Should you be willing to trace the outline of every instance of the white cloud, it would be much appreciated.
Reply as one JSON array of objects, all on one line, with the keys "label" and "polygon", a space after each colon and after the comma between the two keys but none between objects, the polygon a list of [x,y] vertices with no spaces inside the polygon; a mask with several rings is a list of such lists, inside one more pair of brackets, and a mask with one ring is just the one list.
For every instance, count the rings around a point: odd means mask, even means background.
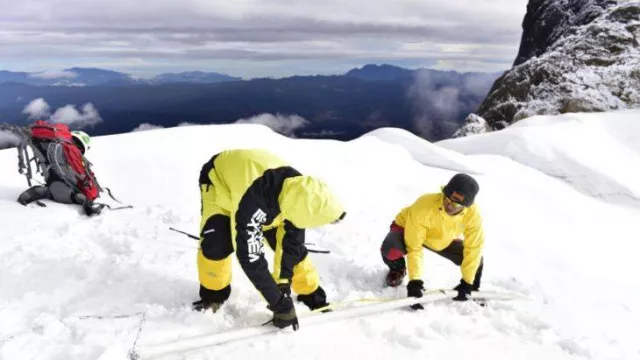
[{"label": "white cloud", "polygon": [[198,126],[202,124],[200,124],[185,122],[184,122],[179,124],[178,123],[177,127],[194,126]]},{"label": "white cloud", "polygon": [[58,109],[50,116],[50,105],[42,98],[38,98],[33,100],[23,109],[23,113],[28,115],[29,119],[34,120],[44,119],[49,120],[55,123],[62,123],[80,128],[94,125],[103,121],[93,104],[87,103],[78,111],[75,105],[70,104]]},{"label": "white cloud", "polygon": [[49,71],[34,73],[30,73],[29,76],[34,78],[47,79],[71,79],[77,77],[77,74],[73,72],[66,71],[60,70],[62,71]]},{"label": "white cloud", "polygon": [[57,123],[62,123],[80,128],[94,125],[102,121],[102,120],[96,108],[90,103],[83,105],[79,112],[74,105],[67,105],[61,108],[58,108],[51,117],[51,121]]},{"label": "white cloud", "polygon": [[0,149],[8,147],[15,146],[19,144],[20,140],[16,135],[11,132],[7,131],[4,131],[0,130]]},{"label": "white cloud", "polygon": [[[527,0],[493,0],[489,3],[470,0],[427,2],[420,0],[402,0],[379,2],[374,7],[366,0],[343,1],[339,0],[286,2],[249,0],[230,1],[214,0],[169,0],[155,3],[141,14],[135,1],[114,0],[98,11],[81,0],[31,0],[27,2],[15,2],[3,9],[2,17],[13,20],[4,22],[0,34],[0,46],[13,50],[0,56],[1,61],[24,69],[24,59],[29,57],[31,66],[40,59],[43,63],[59,62],[81,66],[117,62],[124,58],[140,59],[139,68],[143,69],[151,63],[172,67],[179,63],[183,69],[213,58],[222,59],[231,67],[236,60],[246,61],[234,75],[245,76],[244,67],[261,66],[265,61],[278,62],[305,59],[340,59],[360,62],[378,59],[441,59],[471,66],[495,68],[495,61],[509,65],[515,57],[520,39],[522,20],[526,11]],[[133,65],[123,64],[114,70],[130,69]],[[314,70],[320,73],[325,71],[320,62]],[[485,51],[487,57],[478,56],[478,51]],[[280,63],[279,70],[289,65]]]},{"label": "white cloud", "polygon": [[43,98],[38,98],[33,100],[23,109],[22,113],[27,114],[30,119],[37,119],[49,116],[50,107]]},{"label": "white cloud", "polygon": [[409,91],[409,96],[413,103],[415,109],[416,115],[413,120],[414,126],[420,135],[429,138],[436,138],[441,137],[441,133],[453,132],[456,125],[455,120],[456,113],[460,108],[459,89],[451,86],[437,87],[434,80],[429,72],[422,71],[417,73],[413,83]]},{"label": "white cloud", "polygon": [[271,114],[262,114],[246,119],[240,119],[234,123],[239,124],[259,124],[267,126],[276,132],[286,136],[294,137],[294,131],[302,128],[309,123],[307,120],[297,115],[285,116],[278,114],[275,116]]},{"label": "white cloud", "polygon": [[141,124],[132,130],[132,132],[145,131],[158,129],[162,129],[164,128],[163,126],[146,123],[143,123]]}]

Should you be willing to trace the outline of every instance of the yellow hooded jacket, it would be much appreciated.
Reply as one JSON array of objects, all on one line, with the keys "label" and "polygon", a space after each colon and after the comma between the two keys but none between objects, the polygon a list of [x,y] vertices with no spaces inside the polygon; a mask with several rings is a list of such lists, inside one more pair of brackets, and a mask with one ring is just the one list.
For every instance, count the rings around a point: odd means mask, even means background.
[{"label": "yellow hooded jacket", "polygon": [[442,250],[451,244],[453,240],[463,235],[464,239],[463,261],[461,265],[462,280],[473,285],[475,274],[480,264],[484,242],[484,235],[481,216],[476,204],[464,209],[461,213],[454,216],[448,215],[443,207],[444,193],[434,193],[421,196],[411,205],[402,209],[395,218],[395,223],[404,228],[404,239],[407,250],[408,271],[410,280],[420,280],[422,275],[423,253],[422,247],[425,246],[436,251]]},{"label": "yellow hooded jacket", "polygon": [[[281,293],[268,270],[268,265],[265,259],[262,239],[264,230],[281,226],[286,230],[283,239],[284,249],[288,248],[287,243],[305,241],[295,234],[301,229],[325,225],[338,220],[344,212],[343,206],[325,183],[312,177],[303,175],[276,156],[264,150],[258,149],[240,149],[226,151],[215,155],[202,171],[201,178],[203,224],[210,215],[221,213],[230,216],[232,238],[239,262],[246,274],[270,305],[274,305],[279,300]],[[297,259],[283,255],[282,264],[285,268],[282,273],[290,275]],[[294,257],[307,256],[305,251],[303,254],[297,253]],[[293,247],[304,245],[295,243]]]}]

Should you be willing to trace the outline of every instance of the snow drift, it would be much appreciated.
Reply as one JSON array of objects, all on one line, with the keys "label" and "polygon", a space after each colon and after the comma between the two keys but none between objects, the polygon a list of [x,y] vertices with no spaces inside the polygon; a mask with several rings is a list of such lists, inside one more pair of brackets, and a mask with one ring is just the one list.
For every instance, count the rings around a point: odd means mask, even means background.
[{"label": "snow drift", "polygon": [[[265,304],[234,260],[233,291],[229,302],[216,314],[192,313],[189,304],[197,298],[196,241],[167,230],[170,226],[197,233],[200,209],[197,182],[200,166],[216,152],[226,148],[264,147],[285,158],[302,172],[323,178],[341,199],[349,212],[343,223],[308,231],[307,240],[332,251],[330,255],[312,254],[330,301],[346,301],[366,297],[405,297],[407,288],[383,288],[385,269],[378,250],[394,214],[425,192],[435,191],[460,169],[475,169],[481,189],[477,199],[486,227],[484,290],[511,290],[530,297],[531,301],[491,304],[483,309],[471,303],[432,303],[421,313],[406,309],[260,337],[168,357],[174,359],[245,359],[258,353],[263,358],[346,359],[361,358],[494,359],[631,359],[640,356],[637,332],[640,310],[640,292],[636,271],[630,270],[640,247],[633,232],[639,211],[603,202],[529,165],[559,161],[591,169],[579,178],[582,183],[596,183],[610,175],[599,169],[601,158],[637,164],[635,152],[619,150],[634,143],[614,143],[630,131],[637,112],[612,114],[620,121],[608,122],[596,115],[575,115],[575,122],[598,122],[608,131],[590,132],[591,146],[600,150],[599,159],[572,151],[539,155],[540,149],[557,149],[559,137],[538,136],[561,128],[552,117],[538,125],[523,123],[508,132],[490,135],[530,140],[530,148],[513,156],[513,147],[490,147],[486,137],[471,137],[438,146],[411,139],[395,130],[380,130],[351,142],[288,139],[260,125],[216,125],[173,128],[95,138],[90,156],[101,185],[110,187],[118,198],[134,205],[133,209],[108,212],[97,218],[85,218],[77,207],[47,202],[47,208],[19,206],[15,200],[27,183],[17,172],[15,149],[0,151],[0,359],[124,359],[134,343],[144,346],[263,323],[271,318]],[[460,269],[433,254],[425,253],[424,278],[427,288],[448,288],[458,283]],[[309,310],[297,305],[300,314]]]},{"label": "snow drift", "polygon": [[535,116],[516,123],[500,131],[473,136],[463,140],[455,139],[446,140],[436,143],[444,148],[467,154],[489,154],[502,155],[569,183],[576,189],[590,196],[611,202],[637,207],[640,203],[640,144],[637,140],[640,136],[640,109],[635,109],[601,114],[566,114],[558,116]]}]

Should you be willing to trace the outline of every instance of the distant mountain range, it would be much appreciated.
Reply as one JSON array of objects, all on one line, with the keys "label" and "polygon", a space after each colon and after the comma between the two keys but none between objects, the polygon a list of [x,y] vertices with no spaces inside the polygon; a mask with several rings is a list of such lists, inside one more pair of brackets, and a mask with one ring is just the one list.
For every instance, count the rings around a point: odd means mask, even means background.
[{"label": "distant mountain range", "polygon": [[[256,116],[270,114],[279,119],[293,116],[295,125],[264,123],[289,136],[350,140],[379,127],[400,127],[432,141],[448,138],[460,127],[468,114],[475,111],[500,73],[462,73],[424,69],[413,70],[387,65],[368,65],[348,71],[344,75],[325,76],[295,76],[279,79],[259,79],[243,80],[222,74],[196,72],[158,75],[153,79],[141,81],[122,73],[99,69],[71,68],[59,74],[35,74],[0,72],[0,123],[27,124],[29,120],[24,110],[38,98],[40,103],[46,103],[49,114],[60,111],[53,116],[68,119],[71,114],[89,121],[92,126],[82,129],[93,135],[102,135],[122,133],[141,128],[172,127],[182,123],[205,124],[229,124],[239,120],[260,123]],[[81,109],[87,104],[91,104],[86,110]]]},{"label": "distant mountain range", "polygon": [[86,68],[74,67],[58,72],[53,73],[47,72],[13,72],[0,70],[0,83],[11,83],[24,84],[36,86],[97,86],[101,85],[112,86],[143,84],[186,83],[216,83],[228,81],[239,81],[243,79],[214,72],[202,72],[198,71],[175,73],[163,73],[149,79],[139,79],[125,73],[97,68]]}]

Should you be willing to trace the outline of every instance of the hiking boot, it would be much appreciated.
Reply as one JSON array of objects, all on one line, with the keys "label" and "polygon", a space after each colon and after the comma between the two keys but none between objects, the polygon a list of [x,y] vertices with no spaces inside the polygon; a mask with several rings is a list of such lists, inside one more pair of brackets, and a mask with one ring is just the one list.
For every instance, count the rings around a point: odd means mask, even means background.
[{"label": "hiking boot", "polygon": [[313,293],[306,295],[297,295],[297,301],[302,302],[312,311],[319,309],[324,308],[321,312],[328,312],[332,309],[328,308],[329,304],[326,300],[326,294],[322,287],[319,286]]},{"label": "hiking boot", "polygon": [[390,270],[386,277],[386,285],[391,287],[395,287],[399,286],[402,282],[406,274],[406,268],[402,268],[400,269],[390,269]]},{"label": "hiking boot", "polygon": [[213,314],[219,310],[223,303],[214,302],[210,301],[200,300],[199,301],[193,302],[192,305],[192,309],[196,311],[203,312],[207,310],[212,310]]},{"label": "hiking boot", "polygon": [[89,216],[97,215],[101,214],[102,211],[105,206],[104,204],[99,204],[90,202],[86,202],[83,206],[83,209],[86,215]]},{"label": "hiking boot", "polygon": [[25,206],[29,204],[29,199],[25,196],[20,196],[17,201],[20,204],[24,206]]}]

